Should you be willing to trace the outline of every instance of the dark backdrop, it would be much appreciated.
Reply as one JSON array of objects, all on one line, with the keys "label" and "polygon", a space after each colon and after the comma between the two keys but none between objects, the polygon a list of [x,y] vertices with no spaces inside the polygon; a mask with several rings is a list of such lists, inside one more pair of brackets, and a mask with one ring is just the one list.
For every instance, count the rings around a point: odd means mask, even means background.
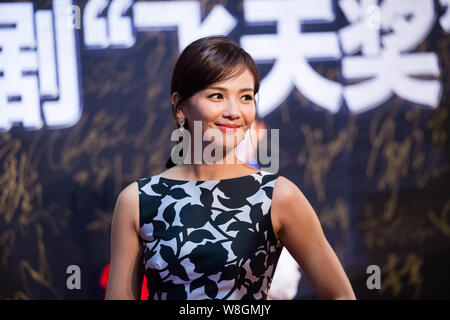
[{"label": "dark backdrop", "polygon": [[[170,100],[171,73],[180,50],[177,29],[163,28],[147,30],[134,29],[135,43],[126,47],[87,48],[84,32],[98,32],[93,29],[85,31],[82,26],[76,33],[80,90],[82,113],[77,123],[65,128],[53,128],[46,123],[39,129],[26,128],[18,120],[11,128],[0,133],[0,298],[8,299],[103,299],[104,291],[100,279],[110,257],[110,225],[116,199],[120,191],[131,182],[163,171],[170,150],[169,135],[173,127]],[[436,1],[432,1],[435,22],[409,53],[434,53],[439,63],[439,75],[421,78],[437,80],[442,90],[437,104],[426,105],[392,94],[384,101],[362,111],[351,111],[345,98],[340,102],[338,110],[334,112],[310,99],[294,85],[288,96],[263,118],[267,127],[280,130],[280,174],[294,182],[306,196],[317,213],[328,239],[346,270],[358,298],[373,299],[450,298],[450,231],[449,90],[450,38],[440,22],[447,10]],[[246,24],[242,1],[202,1],[202,21],[217,4],[222,4],[238,23],[227,35],[238,43],[243,35],[277,33],[276,24],[254,25]],[[344,56],[366,56],[359,50],[331,61],[309,61],[310,66],[321,76],[346,86],[354,83],[343,76],[342,63]],[[337,2],[331,1],[335,16],[330,22],[305,25],[306,32],[339,31],[350,23]],[[381,269],[381,290],[369,290],[366,285],[368,265],[378,265]],[[81,290],[69,290],[66,286],[68,265],[78,265],[81,270]],[[317,299],[306,278],[301,278],[297,299]],[[256,61],[264,78],[275,65],[274,61]],[[52,1],[34,2],[33,11],[52,9]],[[78,5],[83,13],[88,2],[79,0]],[[403,22],[411,22],[414,15],[405,14]],[[123,16],[133,18],[134,12],[129,8]],[[383,37],[393,30],[384,30],[379,36]],[[107,17],[107,11],[102,11],[98,17]]]}]

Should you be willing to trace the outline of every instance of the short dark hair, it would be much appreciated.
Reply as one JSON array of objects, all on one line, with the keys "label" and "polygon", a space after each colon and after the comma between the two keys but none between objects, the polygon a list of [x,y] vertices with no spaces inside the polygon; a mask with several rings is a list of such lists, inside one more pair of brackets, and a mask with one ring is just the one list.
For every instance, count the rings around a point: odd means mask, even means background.
[{"label": "short dark hair", "polygon": [[[254,94],[256,95],[259,91],[261,76],[255,62],[249,54],[228,37],[223,35],[213,35],[197,39],[191,43],[186,47],[178,58],[173,71],[171,82],[171,95],[176,91],[181,97],[176,106],[172,106],[175,127],[177,127],[176,118],[176,113],[180,104],[181,104],[200,91],[215,83],[220,82],[239,75],[248,69],[252,73],[254,80]],[[170,157],[166,164],[167,168],[175,166]],[[185,126],[186,130],[190,130],[186,121]]]}]

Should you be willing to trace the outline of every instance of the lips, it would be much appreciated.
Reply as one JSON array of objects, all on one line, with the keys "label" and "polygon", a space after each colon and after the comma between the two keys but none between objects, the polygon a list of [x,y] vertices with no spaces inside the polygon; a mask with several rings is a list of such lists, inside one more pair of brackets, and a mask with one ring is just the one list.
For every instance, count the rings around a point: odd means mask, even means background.
[{"label": "lips", "polygon": [[224,131],[230,131],[235,132],[240,126],[236,124],[216,124],[218,128]]},{"label": "lips", "polygon": [[233,128],[237,128],[241,126],[240,125],[234,124],[217,124],[215,125],[221,126]]}]

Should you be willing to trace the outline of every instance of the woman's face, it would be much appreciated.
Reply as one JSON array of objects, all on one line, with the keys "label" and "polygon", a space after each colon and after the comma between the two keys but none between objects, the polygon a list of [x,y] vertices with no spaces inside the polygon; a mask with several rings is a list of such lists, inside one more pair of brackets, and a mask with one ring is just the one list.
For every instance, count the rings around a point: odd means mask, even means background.
[{"label": "woman's face", "polygon": [[[186,104],[177,116],[182,116],[187,120],[192,138],[195,139],[194,132],[194,121],[201,121],[203,141],[203,145],[208,145],[214,140],[214,143],[230,150],[238,145],[244,137],[245,133],[249,128],[256,116],[256,108],[254,98],[254,79],[252,73],[247,69],[239,75],[224,81],[218,82],[198,92],[189,99]],[[222,139],[212,139],[211,138],[214,133],[222,133]],[[216,129],[212,131],[207,129]]]}]

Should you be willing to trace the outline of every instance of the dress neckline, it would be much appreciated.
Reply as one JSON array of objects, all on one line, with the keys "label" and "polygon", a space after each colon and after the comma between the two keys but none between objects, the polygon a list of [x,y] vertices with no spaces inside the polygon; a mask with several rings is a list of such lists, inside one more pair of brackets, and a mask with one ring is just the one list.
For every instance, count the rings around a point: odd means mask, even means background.
[{"label": "dress neckline", "polygon": [[256,174],[261,175],[262,171],[260,170],[254,173],[236,177],[230,178],[219,179],[211,180],[187,180],[175,179],[163,177],[159,175],[155,175],[154,177],[158,177],[161,181],[161,179],[170,181],[185,182],[208,182],[225,181],[234,180],[244,178],[251,176],[258,175]]}]

